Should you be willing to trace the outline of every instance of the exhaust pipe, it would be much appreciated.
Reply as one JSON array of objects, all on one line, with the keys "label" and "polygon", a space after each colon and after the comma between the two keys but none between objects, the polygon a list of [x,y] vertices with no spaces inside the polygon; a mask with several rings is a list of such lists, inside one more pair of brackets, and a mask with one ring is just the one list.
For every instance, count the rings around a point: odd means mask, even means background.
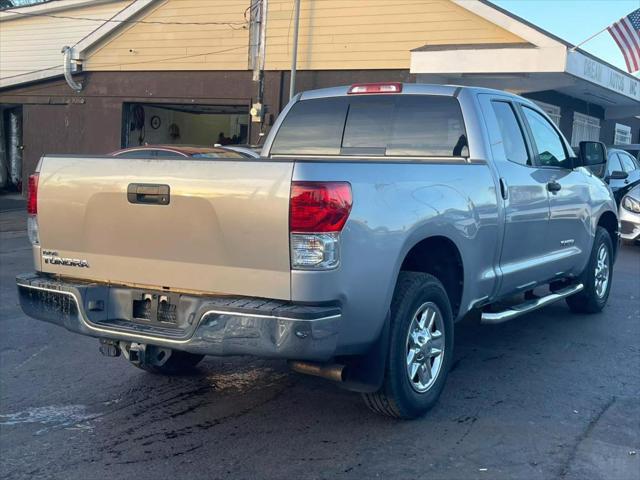
[{"label": "exhaust pipe", "polygon": [[337,382],[344,382],[344,377],[345,365],[320,363],[316,362],[293,361],[289,361],[288,364],[291,369],[299,373],[320,377]]}]

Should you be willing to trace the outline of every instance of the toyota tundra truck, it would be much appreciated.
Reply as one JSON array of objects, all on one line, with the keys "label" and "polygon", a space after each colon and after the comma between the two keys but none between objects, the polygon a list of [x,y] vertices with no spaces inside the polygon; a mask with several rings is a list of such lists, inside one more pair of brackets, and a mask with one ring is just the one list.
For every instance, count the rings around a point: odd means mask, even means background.
[{"label": "toyota tundra truck", "polygon": [[487,89],[423,84],[375,83],[308,91],[295,96],[280,115],[266,138],[260,159],[129,158],[45,155],[29,180],[28,225],[35,271],[16,278],[21,306],[27,315],[97,339],[102,354],[123,357],[136,366],[151,372],[175,374],[194,367],[204,356],[249,355],[285,359],[294,371],[325,377],[363,395],[366,404],[378,413],[401,418],[417,418],[433,406],[442,391],[454,354],[454,323],[471,313],[487,324],[501,323],[563,299],[575,314],[597,313],[607,304],[618,243],[618,212],[609,186],[594,172],[603,171],[607,150],[600,142],[582,142],[576,154],[553,122],[531,101],[508,93]]}]

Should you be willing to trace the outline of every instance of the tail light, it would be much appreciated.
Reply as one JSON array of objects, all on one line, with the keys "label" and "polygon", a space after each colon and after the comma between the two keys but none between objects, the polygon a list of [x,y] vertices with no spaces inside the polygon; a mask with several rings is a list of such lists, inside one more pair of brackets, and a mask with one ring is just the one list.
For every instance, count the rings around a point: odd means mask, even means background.
[{"label": "tail light", "polygon": [[37,215],[37,194],[38,188],[39,174],[35,173],[37,174],[30,175],[28,181],[28,194],[27,209],[27,213],[31,215]]},{"label": "tail light", "polygon": [[28,212],[27,225],[28,236],[31,243],[35,245],[39,244],[39,233],[37,217],[38,209],[38,188],[39,176],[37,173],[29,176],[28,183],[27,214]]},{"label": "tail light", "polygon": [[390,83],[366,83],[356,84],[352,85],[348,91],[348,94],[371,94],[394,93],[398,93],[402,92],[402,83],[396,82]]},{"label": "tail light", "polygon": [[296,269],[317,270],[325,270],[337,267],[339,263],[339,236],[349,216],[352,205],[352,195],[350,183],[344,182],[293,182],[291,190],[290,209],[291,257],[292,268]]}]

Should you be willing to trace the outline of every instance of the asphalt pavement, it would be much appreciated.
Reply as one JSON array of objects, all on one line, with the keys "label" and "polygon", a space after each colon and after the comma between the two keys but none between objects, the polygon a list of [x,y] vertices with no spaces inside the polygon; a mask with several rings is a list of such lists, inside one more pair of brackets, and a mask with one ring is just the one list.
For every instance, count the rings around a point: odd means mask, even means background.
[{"label": "asphalt pavement", "polygon": [[624,246],[617,263],[610,303],[602,314],[587,316],[572,314],[562,302],[503,325],[481,326],[471,319],[456,325],[454,366],[438,406],[420,420],[399,422],[370,413],[358,397],[326,381],[289,372],[284,362],[243,357],[207,358],[195,374],[184,377],[161,377],[138,370],[121,358],[105,358],[98,352],[98,342],[24,316],[17,303],[14,276],[32,268],[22,211],[0,212],[0,479],[264,479],[367,479],[371,478],[631,480],[640,480],[640,247]]}]

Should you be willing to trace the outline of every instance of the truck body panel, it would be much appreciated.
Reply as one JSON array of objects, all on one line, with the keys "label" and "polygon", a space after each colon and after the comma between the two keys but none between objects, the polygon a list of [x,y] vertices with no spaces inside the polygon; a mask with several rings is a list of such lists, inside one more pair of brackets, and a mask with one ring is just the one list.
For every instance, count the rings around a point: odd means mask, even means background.
[{"label": "truck body panel", "polygon": [[[110,283],[198,292],[245,295],[288,300],[290,296],[290,274],[288,232],[288,201],[293,164],[289,162],[254,162],[204,159],[199,160],[45,157],[41,163],[38,191],[39,202],[40,250],[42,254],[41,272]],[[169,191],[168,205],[133,203],[128,199],[128,187],[133,184],[168,185]],[[55,258],[81,260],[87,263],[86,268],[61,263]]]}]

